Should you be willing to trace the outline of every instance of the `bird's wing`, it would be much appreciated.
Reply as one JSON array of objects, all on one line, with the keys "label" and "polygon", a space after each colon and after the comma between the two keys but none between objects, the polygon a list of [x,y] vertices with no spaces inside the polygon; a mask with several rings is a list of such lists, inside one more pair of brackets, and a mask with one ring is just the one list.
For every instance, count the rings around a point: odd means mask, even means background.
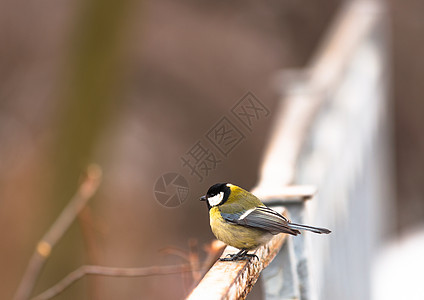
[{"label": "bird's wing", "polygon": [[243,226],[261,229],[268,231],[273,234],[282,233],[286,233],[296,235],[300,233],[297,229],[291,229],[288,225],[289,220],[277,212],[265,206],[260,206],[251,209],[245,210],[241,212],[237,213],[226,213],[225,211],[221,211],[221,214],[224,220],[231,223]]}]

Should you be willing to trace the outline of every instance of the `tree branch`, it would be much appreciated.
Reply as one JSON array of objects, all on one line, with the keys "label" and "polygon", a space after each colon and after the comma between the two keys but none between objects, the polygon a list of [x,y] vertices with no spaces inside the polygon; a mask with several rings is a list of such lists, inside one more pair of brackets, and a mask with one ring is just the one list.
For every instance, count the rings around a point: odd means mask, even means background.
[{"label": "tree branch", "polygon": [[102,176],[102,172],[99,166],[93,164],[87,168],[86,175],[78,190],[53,224],[38,243],[25,271],[24,275],[14,297],[15,300],[25,300],[29,298],[33,289],[39,274],[45,262],[51,253],[52,249],[68,229],[79,213],[84,207],[88,201],[96,192],[100,184]]},{"label": "tree branch", "polygon": [[50,299],[63,291],[73,283],[86,275],[95,275],[119,277],[141,277],[157,275],[167,275],[193,271],[190,264],[182,264],[180,265],[156,266],[137,268],[129,268],[111,267],[91,265],[84,265],[69,274],[56,284],[32,299],[33,300],[43,300]]},{"label": "tree branch", "polygon": [[157,266],[134,268],[110,267],[94,265],[84,265],[70,273],[64,278],[54,285],[32,299],[33,300],[44,300],[53,298],[62,292],[72,284],[86,275],[95,275],[117,277],[142,277],[158,275],[168,275],[187,272],[191,272],[194,280],[196,284],[200,279],[210,268],[221,254],[225,246],[222,242],[216,240],[204,247],[207,253],[207,257],[200,268],[199,263],[195,263],[196,267],[193,269],[193,262],[186,264],[163,266]]}]

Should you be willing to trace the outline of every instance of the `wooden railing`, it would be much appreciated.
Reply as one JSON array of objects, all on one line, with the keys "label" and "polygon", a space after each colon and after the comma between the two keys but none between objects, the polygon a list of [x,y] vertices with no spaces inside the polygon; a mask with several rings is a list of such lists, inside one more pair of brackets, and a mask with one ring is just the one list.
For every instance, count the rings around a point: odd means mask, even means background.
[{"label": "wooden railing", "polygon": [[[283,73],[284,80],[281,84],[286,89],[277,115],[275,126],[265,153],[258,183],[252,191],[268,205],[276,205],[281,212],[287,213],[293,222],[310,223],[305,217],[305,200],[313,198],[316,188],[311,186],[294,186],[300,157],[311,134],[311,128],[322,109],[328,102],[334,100],[334,91],[346,82],[345,77],[352,60],[359,48],[379,32],[384,24],[384,10],[380,1],[350,1],[341,9],[316,55],[304,70]],[[260,274],[274,259],[278,260],[278,264],[272,264],[263,274],[266,299],[315,299],[317,294],[310,287],[309,258],[306,246],[307,233],[293,238],[281,234],[276,236],[268,243],[255,251],[260,260],[229,262],[216,262],[187,299],[243,299],[254,285]],[[223,254],[234,253],[236,249],[227,247]],[[332,223],[326,224],[319,223],[315,225],[331,227]],[[383,51],[384,45],[379,44],[378,49]],[[379,64],[384,64],[384,60],[380,60]],[[324,239],[329,237],[319,236]]]}]

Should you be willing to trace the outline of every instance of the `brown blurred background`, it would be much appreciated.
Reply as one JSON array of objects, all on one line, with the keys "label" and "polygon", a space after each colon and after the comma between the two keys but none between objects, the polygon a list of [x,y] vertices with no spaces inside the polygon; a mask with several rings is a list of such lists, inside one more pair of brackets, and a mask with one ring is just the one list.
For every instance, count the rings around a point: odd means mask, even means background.
[{"label": "brown blurred background", "polygon": [[[304,67],[316,48],[340,3],[336,1],[314,2],[290,1],[180,1],[110,1],[90,0],[75,2],[48,2],[0,1],[0,171],[1,299],[11,299],[36,244],[78,187],[81,173],[89,162],[95,162],[102,166],[104,178],[101,188],[89,206],[92,223],[76,222],[55,248],[38,281],[35,293],[43,291],[80,265],[87,263],[127,267],[172,264],[183,262],[180,258],[159,251],[172,245],[187,251],[189,238],[195,238],[200,246],[212,239],[207,220],[207,209],[196,200],[215,182],[232,182],[249,189],[257,180],[257,171],[279,97],[273,82],[277,70]],[[393,95],[397,190],[397,235],[424,222],[424,138],[421,130],[424,125],[424,103],[419,100],[424,94],[424,87],[419,81],[424,75],[424,62],[419,55],[424,51],[424,3],[418,0],[388,1],[392,39]],[[242,143],[201,183],[182,166],[180,159],[223,116],[229,114],[231,107],[248,91],[252,91],[271,112],[271,116],[260,120]],[[85,278],[61,294],[57,299],[129,299],[133,298],[181,299],[191,287],[179,275],[143,278]],[[170,171],[180,172],[189,181],[190,193],[187,202],[175,209],[164,208],[154,199],[153,188],[158,176]],[[260,297],[258,291],[250,297]]]}]

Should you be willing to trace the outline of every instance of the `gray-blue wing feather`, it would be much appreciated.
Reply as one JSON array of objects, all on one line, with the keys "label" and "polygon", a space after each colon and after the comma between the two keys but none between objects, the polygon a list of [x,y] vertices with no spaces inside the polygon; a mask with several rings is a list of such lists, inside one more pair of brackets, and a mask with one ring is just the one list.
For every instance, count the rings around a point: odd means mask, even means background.
[{"label": "gray-blue wing feather", "polygon": [[294,235],[300,234],[299,230],[290,228],[289,221],[285,217],[273,210],[265,206],[261,206],[255,208],[250,211],[244,211],[237,213],[225,213],[221,212],[222,217],[228,222],[239,225],[249,227],[261,229],[270,232],[271,234],[286,233]]}]

